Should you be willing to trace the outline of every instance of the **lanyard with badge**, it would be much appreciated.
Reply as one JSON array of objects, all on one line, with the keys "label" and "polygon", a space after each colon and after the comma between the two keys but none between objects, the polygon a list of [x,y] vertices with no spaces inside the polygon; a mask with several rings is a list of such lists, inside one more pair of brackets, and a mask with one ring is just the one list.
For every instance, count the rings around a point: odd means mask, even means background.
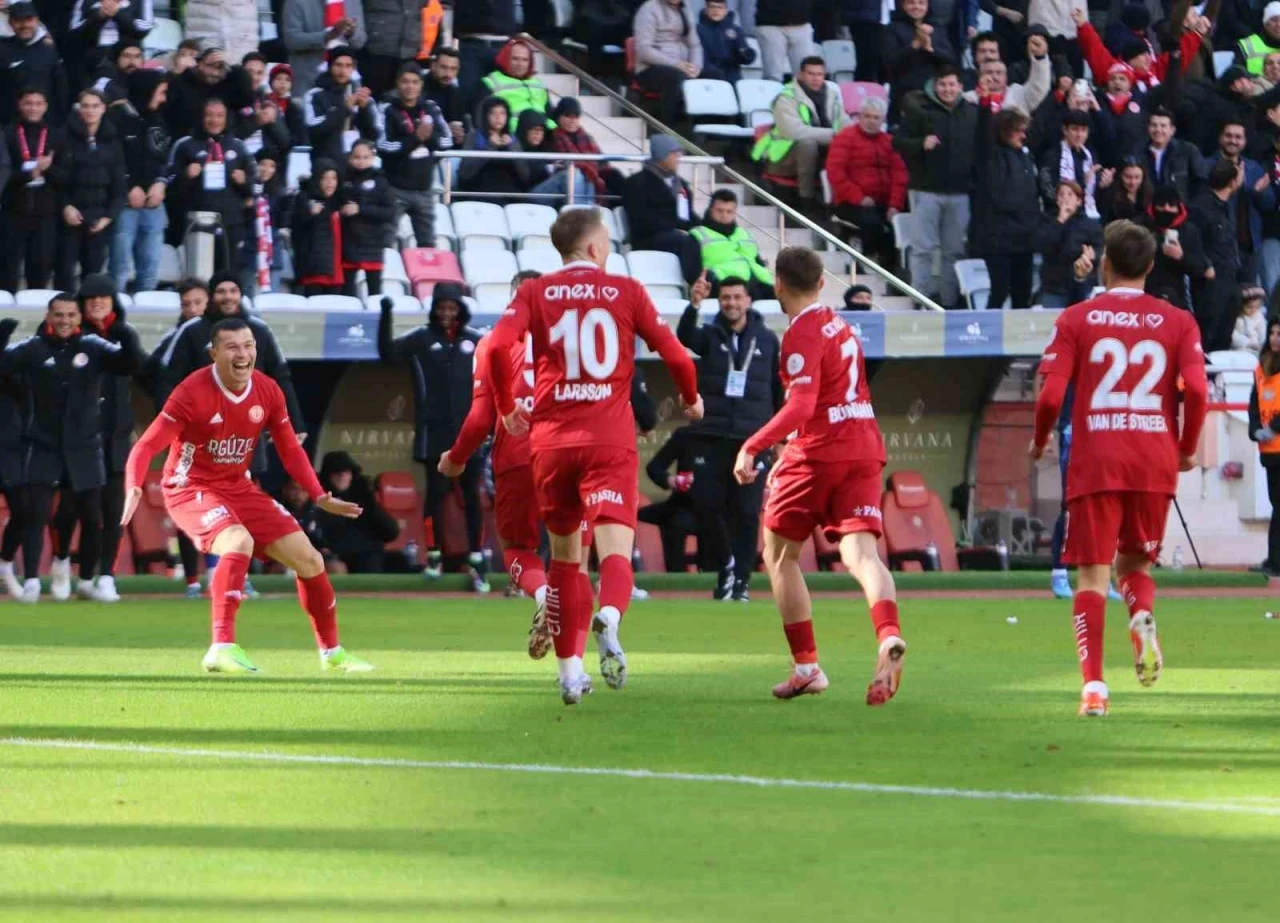
[{"label": "lanyard with badge", "polygon": [[[39,159],[44,156],[48,135],[48,128],[42,128],[37,142],[37,147],[34,158],[31,152],[23,129],[20,125],[15,133],[18,141],[22,158],[21,168],[23,172],[34,172],[37,168]],[[43,177],[28,180],[28,187],[42,186],[46,183]]]},{"label": "lanyard with badge", "polygon": [[226,167],[223,157],[222,146],[217,142],[211,140],[207,159],[203,169],[203,190],[208,191],[221,191],[226,189],[227,182]]},{"label": "lanyard with badge", "polygon": [[748,369],[755,355],[756,339],[754,335],[747,345],[746,356],[741,369],[734,368],[734,359],[730,353],[730,368],[727,375],[725,387],[725,396],[731,398],[741,398],[745,397]]}]

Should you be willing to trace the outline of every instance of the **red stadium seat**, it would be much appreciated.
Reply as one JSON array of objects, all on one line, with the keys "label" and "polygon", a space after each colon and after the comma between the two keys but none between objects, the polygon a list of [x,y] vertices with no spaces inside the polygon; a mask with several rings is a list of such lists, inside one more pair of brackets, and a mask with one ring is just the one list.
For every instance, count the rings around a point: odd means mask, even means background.
[{"label": "red stadium seat", "polygon": [[894,473],[889,480],[889,488],[881,498],[885,540],[891,566],[901,569],[905,562],[912,561],[924,564],[930,557],[928,550],[931,543],[936,548],[941,571],[954,571],[959,569],[955,542],[947,512],[939,497],[928,488],[922,476],[918,472],[905,470]]},{"label": "red stadium seat", "polygon": [[443,282],[463,283],[463,277],[457,257],[450,251],[422,248],[405,249],[401,254],[406,273],[413,287],[414,295],[419,298],[429,298],[436,284]]},{"label": "red stadium seat", "polygon": [[856,115],[866,100],[874,98],[888,104],[888,93],[882,83],[846,81],[839,84],[843,107],[846,113]]},{"label": "red stadium seat", "polygon": [[[424,545],[423,498],[409,472],[396,471],[379,474],[376,480],[377,501],[398,523],[400,531],[396,539],[385,546],[388,552],[402,552],[411,540],[422,550]],[[418,561],[411,562],[415,567],[421,565],[421,554]]]}]

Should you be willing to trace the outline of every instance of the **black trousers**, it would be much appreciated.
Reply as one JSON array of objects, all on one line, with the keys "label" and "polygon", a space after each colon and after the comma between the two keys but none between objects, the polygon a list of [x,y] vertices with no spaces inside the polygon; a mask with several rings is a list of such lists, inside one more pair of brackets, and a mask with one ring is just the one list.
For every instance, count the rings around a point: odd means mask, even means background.
[{"label": "black trousers", "polygon": [[[470,553],[479,553],[482,548],[483,523],[480,496],[480,485],[484,469],[482,453],[476,453],[471,456],[458,479],[463,502]],[[438,472],[439,455],[425,461],[427,487],[423,514],[433,522],[433,540],[428,550],[438,552],[442,547],[443,512],[444,502],[452,485],[451,480]]]},{"label": "black trousers", "polygon": [[1280,464],[1264,465],[1266,476],[1269,500],[1272,506],[1272,510],[1268,533],[1268,558],[1272,572],[1280,570]]},{"label": "black trousers", "polygon": [[59,224],[57,235],[57,251],[55,269],[55,288],[73,293],[77,288],[77,263],[81,276],[103,271],[114,228],[110,226],[95,234],[89,232],[89,225],[86,221],[78,227],[71,227],[63,223]]},{"label": "black trousers", "polygon": [[658,95],[657,103],[659,120],[670,126],[682,118],[684,111],[682,85],[687,78],[684,72],[676,68],[663,65],[649,67],[635,76],[634,81],[645,93],[654,93]]},{"label": "black trousers", "polygon": [[360,72],[362,85],[369,87],[375,98],[380,98],[395,87],[396,71],[404,62],[397,57],[372,54],[365,51],[361,56]]},{"label": "black trousers", "polygon": [[[44,485],[26,485],[23,489],[25,524],[23,543],[24,575],[27,580],[37,577],[43,551],[45,530],[49,524],[56,487]],[[80,563],[80,576],[85,579],[91,579],[98,562],[102,528],[102,488],[93,488],[71,494],[81,525],[79,549]],[[67,545],[60,546],[60,554],[66,554]]]},{"label": "black trousers", "polygon": [[865,206],[845,203],[836,206],[836,213],[842,219],[858,226],[863,253],[883,264],[887,262],[890,266],[896,257],[892,227],[887,217],[887,207],[877,206]]},{"label": "black trousers", "polygon": [[1193,289],[1194,314],[1201,333],[1204,352],[1229,349],[1232,331],[1240,307],[1239,296],[1240,288],[1235,271],[1229,268],[1218,277]]},{"label": "black trousers", "polygon": [[0,490],[5,499],[9,509],[9,520],[4,531],[3,537],[0,541],[0,560],[12,563],[22,543],[24,535],[24,508],[23,495],[20,488],[12,487]]},{"label": "black trousers", "polygon": [[185,533],[179,531],[177,537],[180,559],[184,573],[184,578],[188,585],[198,581],[199,555],[195,545]]},{"label": "black trousers", "polygon": [[880,45],[882,40],[884,26],[878,22],[872,23],[854,23],[849,26],[852,40],[855,46],[856,66],[855,81],[881,83]]},{"label": "black trousers", "polygon": [[[382,295],[382,282],[383,272],[379,270],[371,270],[365,269],[368,296]],[[357,295],[356,276],[356,270],[346,270],[344,277],[344,284],[342,288],[342,294],[355,297]]]},{"label": "black trousers", "polygon": [[46,288],[53,272],[57,238],[58,220],[53,217],[44,218],[15,215],[0,215],[0,226],[3,230],[3,246],[0,250],[0,289],[11,292],[18,291],[19,275],[25,276],[25,288]]},{"label": "black trousers", "polygon": [[[688,503],[678,503],[668,500],[642,507],[638,513],[638,520],[658,527],[660,534],[666,573],[683,573],[686,569],[685,541],[688,536],[699,534],[699,524],[697,516]],[[701,558],[702,549],[700,545],[699,552]]]},{"label": "black trousers", "polygon": [[732,555],[735,580],[747,581],[756,566],[760,516],[765,478],[759,476],[754,483],[739,485],[732,473],[737,454],[742,445],[742,441],[708,438],[702,447],[705,464],[696,470],[691,494],[695,513],[700,525],[698,536],[700,561],[705,570],[723,571]]},{"label": "black trousers", "polygon": [[120,522],[124,501],[124,474],[108,474],[106,484],[100,490],[100,546],[96,558],[86,556],[84,536],[87,528],[79,500],[79,495],[64,487],[60,492],[57,511],[54,516],[54,529],[57,536],[57,547],[64,552],[70,548],[76,524],[80,522],[82,527],[79,558],[80,576],[85,579],[92,579],[96,567],[99,574],[113,577],[123,531]]},{"label": "black trousers", "polygon": [[370,551],[341,553],[337,555],[347,568],[348,573],[382,573],[385,569],[385,553],[381,550],[368,550]]},{"label": "black trousers", "polygon": [[985,259],[991,283],[991,289],[988,305],[991,310],[1000,310],[1006,298],[1011,298],[1011,308],[1016,309],[1028,309],[1031,305],[1033,274],[1033,253],[1013,254],[986,255]]}]

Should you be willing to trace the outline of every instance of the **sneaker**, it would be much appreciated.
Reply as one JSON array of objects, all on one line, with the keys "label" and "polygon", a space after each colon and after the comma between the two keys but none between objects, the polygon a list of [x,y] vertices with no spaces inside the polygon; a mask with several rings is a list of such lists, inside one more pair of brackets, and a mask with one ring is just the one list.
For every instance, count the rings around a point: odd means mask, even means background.
[{"label": "sneaker", "polygon": [[374,665],[345,651],[346,650],[340,645],[330,650],[320,652],[321,671],[336,671],[344,673],[361,673],[370,672],[375,669]]},{"label": "sneaker", "polygon": [[1158,638],[1156,623],[1154,617],[1150,612],[1140,611],[1129,621],[1130,637],[1135,657],[1135,669],[1139,683],[1146,688],[1154,685],[1159,678],[1163,667],[1162,654]]},{"label": "sneaker", "polygon": [[599,652],[601,673],[610,689],[620,690],[626,685],[627,669],[625,654],[619,642],[617,633],[620,617],[614,609],[607,613],[603,610],[593,616],[591,627]]},{"label": "sneaker", "polygon": [[240,645],[233,643],[229,644],[212,644],[202,660],[202,667],[206,672],[236,674],[256,674],[261,671],[254,665]]},{"label": "sneaker", "polygon": [[480,594],[487,594],[491,591],[491,587],[485,578],[479,571],[472,569],[470,572],[471,584],[473,592]]},{"label": "sneaker", "polygon": [[1079,716],[1087,716],[1102,717],[1107,715],[1109,711],[1109,693],[1106,684],[1100,681],[1092,681],[1085,684],[1082,691],[1080,708],[1078,712]]},{"label": "sneaker", "polygon": [[21,595],[19,601],[26,604],[35,604],[39,602],[41,591],[41,585],[38,578],[30,578],[25,581],[22,587]]},{"label": "sneaker", "polygon": [[95,583],[96,597],[99,601],[111,603],[120,601],[120,596],[113,576],[107,575],[100,575]]},{"label": "sneaker", "polygon": [[64,601],[69,599],[72,591],[71,578],[71,563],[69,558],[54,558],[51,564],[50,575],[50,590],[52,598],[58,601]]},{"label": "sneaker", "polygon": [[631,592],[631,601],[647,601],[650,597],[650,592],[633,584]]},{"label": "sneaker", "polygon": [[712,597],[714,601],[729,601],[731,597],[734,584],[733,572],[731,567],[726,567],[718,573],[716,586],[713,590]]},{"label": "sneaker", "polygon": [[869,706],[880,706],[892,699],[898,690],[900,684],[903,662],[907,647],[902,638],[895,636],[888,636],[880,643],[875,673],[872,683],[868,687],[866,701]]},{"label": "sneaker", "polygon": [[577,705],[584,696],[592,694],[593,688],[591,678],[584,673],[571,679],[560,681],[561,697],[564,705]]},{"label": "sneaker", "polygon": [[255,589],[249,579],[246,578],[242,590],[242,600],[249,599],[258,599],[261,597],[261,593]]},{"label": "sneaker", "polygon": [[4,589],[10,597],[16,600],[21,600],[23,593],[23,586],[20,580],[16,576],[12,562],[0,561],[0,582],[4,584]]},{"label": "sneaker", "polygon": [[1060,599],[1070,599],[1074,596],[1067,572],[1063,570],[1061,571],[1054,571],[1051,578],[1051,591],[1054,597]]},{"label": "sneaker", "polygon": [[748,585],[746,580],[734,580],[732,591],[730,601],[746,603],[750,601]]},{"label": "sneaker", "polygon": [[547,626],[546,611],[546,601],[544,593],[543,601],[536,604],[535,611],[528,634],[527,645],[528,654],[531,659],[538,660],[543,659],[551,649],[553,645],[553,638]]},{"label": "sneaker", "polygon": [[82,578],[77,581],[75,589],[75,595],[83,600],[90,601],[101,601],[93,580],[87,580]]},{"label": "sneaker", "polygon": [[814,672],[806,677],[797,671],[793,671],[787,680],[774,686],[771,693],[775,698],[783,700],[791,699],[803,695],[818,695],[829,687],[829,682],[823,671],[819,668]]},{"label": "sneaker", "polygon": [[184,598],[190,600],[197,600],[202,598],[203,592],[201,585],[198,582],[187,585],[184,591]]},{"label": "sneaker", "polygon": [[435,580],[440,578],[443,572],[441,552],[437,551],[428,551],[427,556],[428,563],[423,572],[423,576],[430,580]]},{"label": "sneaker", "polygon": [[1123,597],[1116,588],[1114,584],[1109,584],[1108,593],[1108,599],[1111,601],[1123,601]]}]

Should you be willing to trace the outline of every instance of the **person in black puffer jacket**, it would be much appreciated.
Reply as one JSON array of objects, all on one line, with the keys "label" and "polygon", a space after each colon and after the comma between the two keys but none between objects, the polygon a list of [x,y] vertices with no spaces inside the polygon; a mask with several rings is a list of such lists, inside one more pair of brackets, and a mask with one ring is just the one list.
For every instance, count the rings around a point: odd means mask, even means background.
[{"label": "person in black puffer jacket", "polygon": [[357,518],[338,516],[316,509],[312,515],[328,551],[341,560],[349,573],[381,573],[384,569],[385,545],[396,539],[399,533],[399,524],[378,503],[373,487],[359,465],[348,452],[334,451],[324,454],[318,474],[321,484],[331,495],[359,505],[363,510]]},{"label": "person in black puffer jacket", "polygon": [[[1026,115],[1015,109],[1005,109],[995,115],[993,133],[989,108],[981,107],[978,120],[979,180],[974,212],[981,220],[982,234],[970,234],[977,254],[985,259],[991,282],[989,307],[1000,310],[1006,297],[1011,297],[1013,309],[1030,308],[1033,264],[1032,237],[1039,222],[1038,174],[1034,159],[1024,147],[1029,121]],[[994,146],[984,155],[980,152],[994,135]]]},{"label": "person in black puffer jacket", "polygon": [[306,295],[339,294],[343,285],[341,210],[343,203],[337,165],[325,159],[313,161],[313,174],[297,197],[291,222],[295,273],[298,283]]},{"label": "person in black puffer jacket", "polygon": [[882,76],[890,85],[890,99],[889,122],[896,125],[903,112],[903,101],[908,93],[924,89],[941,65],[949,64],[958,66],[960,62],[945,30],[936,26],[928,14],[928,4],[919,0],[901,0],[883,34],[881,49]]},{"label": "person in black puffer jacket", "polygon": [[108,118],[115,125],[124,149],[127,173],[127,199],[114,228],[111,250],[111,273],[119,290],[123,290],[128,281],[131,267],[135,270],[137,291],[150,291],[157,287],[159,261],[167,220],[164,204],[167,188],[165,177],[171,141],[161,111],[167,98],[168,83],[163,72],[139,69],[127,77],[128,98],[123,103],[109,107]]},{"label": "person in black puffer jacket", "polygon": [[383,252],[392,238],[396,213],[396,201],[386,177],[374,165],[375,154],[372,142],[360,141],[354,145],[348,159],[348,171],[342,187],[342,257],[344,276],[344,294],[356,296],[355,276],[360,269],[366,272],[368,296],[380,295],[382,290]]},{"label": "person in black puffer jacket", "polygon": [[[125,464],[133,441],[134,416],[131,401],[131,380],[124,376],[108,376],[102,383],[101,418],[106,480],[101,492],[101,536],[98,560],[80,559],[81,580],[92,580],[95,566],[99,575],[93,585],[99,601],[117,601],[119,596],[115,586],[114,571],[122,535],[120,521],[124,503]],[[126,321],[125,311],[118,298],[116,285],[108,274],[99,273],[86,276],[77,295],[84,329],[105,340],[141,355],[137,333]],[[53,524],[62,558],[71,546],[76,525],[85,521],[87,511],[79,509],[74,492],[64,485]]]},{"label": "person in black puffer jacket", "polygon": [[[383,363],[412,366],[415,401],[414,459],[424,463],[427,487],[424,514],[427,526],[428,576],[439,576],[441,565],[441,536],[436,529],[451,482],[438,469],[440,458],[454,443],[470,409],[473,389],[474,353],[481,334],[469,326],[470,316],[462,286],[440,282],[434,288],[428,322],[398,337],[394,336],[391,299],[383,298],[378,333],[378,355]],[[483,582],[484,561],[481,552],[482,524],[479,489],[484,465],[482,453],[473,453],[458,479],[462,492],[470,549],[470,562],[477,574],[477,590]]]},{"label": "person in black puffer jacket", "polygon": [[[1056,190],[1056,215],[1041,214],[1034,241],[1035,250],[1045,255],[1041,270],[1041,291],[1038,303],[1046,308],[1063,308],[1087,299],[1097,278],[1096,269],[1101,262],[1102,230],[1099,220],[1086,216],[1083,206],[1083,192],[1078,183],[1070,180],[1059,180]],[[1076,262],[1082,255],[1086,246],[1092,248],[1091,262],[1094,271],[1076,273]]]},{"label": "person in black puffer jacket", "polygon": [[68,122],[65,155],[57,166],[55,183],[59,188],[63,206],[55,265],[55,287],[67,291],[75,289],[77,262],[84,275],[100,272],[105,263],[112,234],[108,229],[124,206],[126,178],[124,153],[113,125],[105,120],[106,102],[102,94],[94,90],[84,90],[79,97],[79,111]]}]

